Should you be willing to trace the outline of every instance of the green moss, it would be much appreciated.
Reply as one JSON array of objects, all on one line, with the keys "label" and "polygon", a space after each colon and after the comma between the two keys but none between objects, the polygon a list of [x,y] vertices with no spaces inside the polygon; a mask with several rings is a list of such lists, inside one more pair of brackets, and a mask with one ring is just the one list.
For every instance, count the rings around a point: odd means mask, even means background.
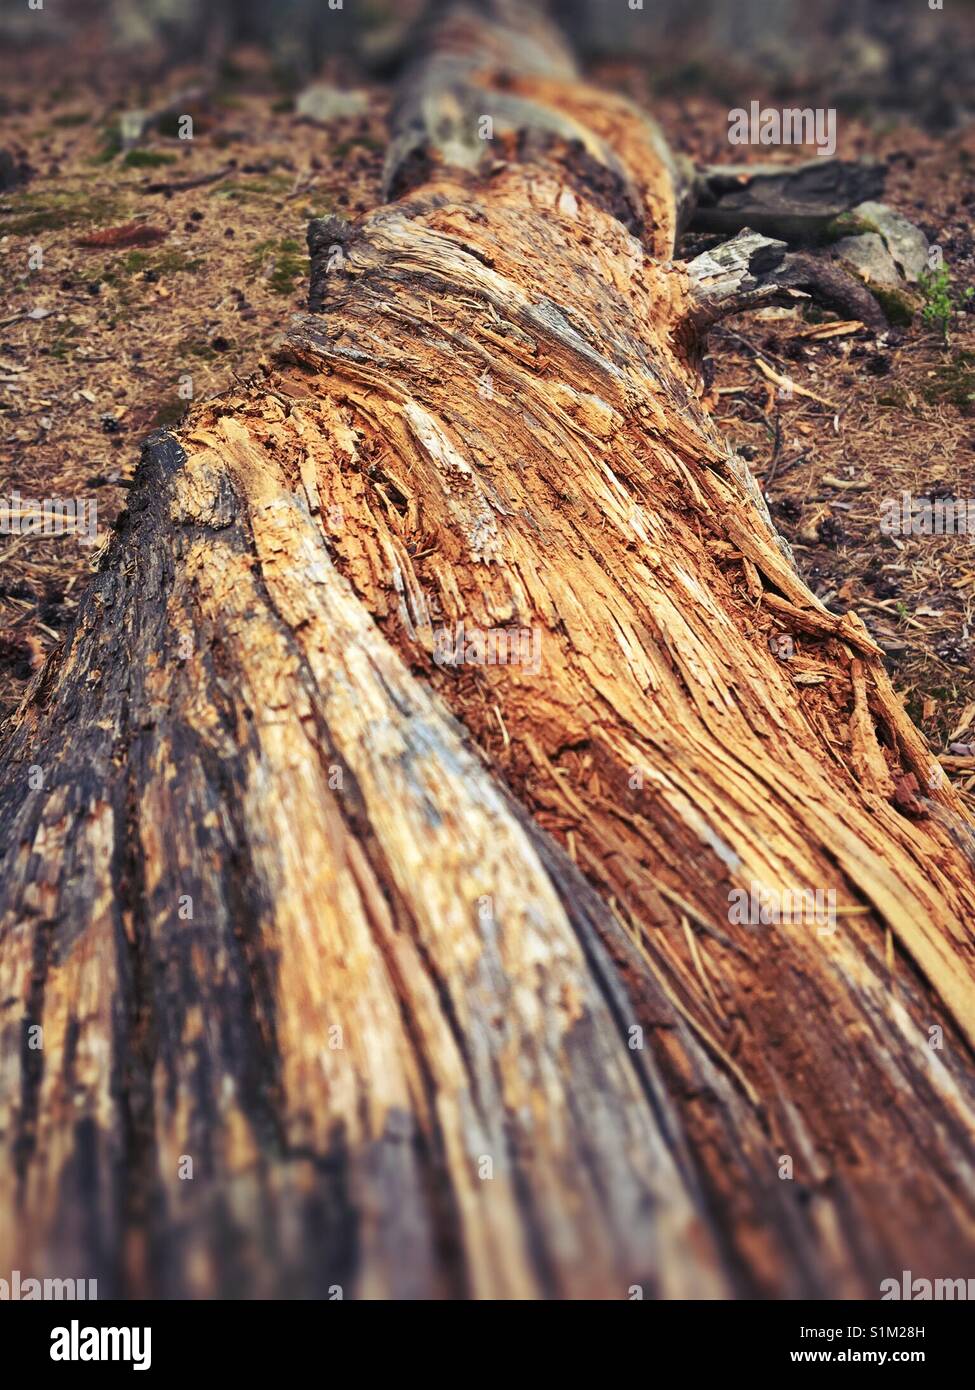
[{"label": "green moss", "polygon": [[160,116],[156,124],[157,131],[164,137],[175,138],[180,138],[181,114],[176,112],[167,112]]},{"label": "green moss", "polygon": [[844,212],[830,221],[823,230],[822,239],[825,243],[831,244],[846,237],[861,235],[872,232],[882,236],[879,226],[869,218],[849,212]]},{"label": "green moss", "polygon": [[324,203],[320,204],[317,208],[307,204],[301,211],[301,216],[307,220],[312,220],[321,219],[335,215],[337,211],[337,207],[331,199],[327,199]]},{"label": "green moss", "polygon": [[269,285],[273,292],[283,295],[289,295],[295,293],[296,281],[304,275],[306,267],[304,258],[289,256],[281,256],[276,260],[275,267],[269,279]]},{"label": "green moss", "polygon": [[294,96],[301,88],[303,80],[301,71],[293,64],[279,61],[272,66],[271,79],[277,89],[284,94]]},{"label": "green moss", "polygon": [[154,168],[172,164],[176,162],[176,156],[148,150],[134,149],[127,152],[122,162],[126,167],[135,168]]},{"label": "green moss", "polygon": [[134,250],[128,252],[111,266],[104,278],[110,279],[112,275],[132,275],[151,270],[159,275],[177,273],[196,273],[206,262],[200,257],[191,258],[177,248],[153,252]]},{"label": "green moss", "polygon": [[268,240],[260,242],[252,249],[248,264],[250,271],[256,274],[262,272],[270,260],[271,265],[268,281],[269,288],[275,293],[288,296],[294,293],[297,281],[305,276],[307,269],[306,257],[300,243],[292,237],[278,240]]},{"label": "green moss", "polygon": [[155,258],[150,267],[162,274],[173,273],[197,273],[206,263],[203,257],[192,257],[177,249],[169,249],[155,254]]},{"label": "green moss", "polygon": [[145,251],[134,250],[125,255],[113,268],[116,274],[120,272],[132,274],[145,270],[150,267],[150,256]]},{"label": "green moss", "polygon": [[47,192],[12,196],[0,202],[0,234],[28,235],[43,231],[56,230],[95,223],[112,222],[122,215],[119,202],[113,196],[94,194],[86,190]]},{"label": "green moss", "polygon": [[885,387],[884,392],[876,397],[877,404],[884,407],[905,408],[909,403],[909,396],[907,390],[901,386],[894,385]]},{"label": "green moss", "polygon": [[922,393],[927,403],[932,404],[946,403],[961,408],[969,408],[975,401],[975,352],[961,350],[954,353],[935,370],[933,377],[923,389]]},{"label": "green moss", "polygon": [[952,273],[945,264],[928,272],[920,277],[920,286],[924,299],[923,318],[925,322],[940,331],[945,348],[949,346],[949,336],[952,319],[955,310],[975,295],[975,288],[968,287],[960,292],[954,287]]},{"label": "green moss", "polygon": [[867,287],[882,309],[889,323],[895,326],[909,326],[913,320],[917,305],[915,299],[908,292],[888,286],[880,286],[868,283]]},{"label": "green moss", "polygon": [[293,182],[291,178],[281,175],[269,175],[261,177],[230,178],[223,181],[212,190],[210,196],[236,202],[276,197],[291,189]]},{"label": "green moss", "polygon": [[734,105],[734,85],[726,72],[697,59],[690,59],[661,70],[653,79],[653,90],[661,96],[679,96],[705,89],[723,103],[727,99],[729,105]]},{"label": "green moss", "polygon": [[84,125],[89,122],[90,117],[87,113],[79,112],[68,112],[54,118],[52,123],[55,128],[63,129],[72,128]]},{"label": "green moss", "polygon": [[74,349],[74,340],[85,335],[85,330],[80,326],[70,322],[65,325],[59,325],[56,335],[51,342],[48,348],[49,355],[61,361],[65,361],[69,359]]},{"label": "green moss", "polygon": [[369,136],[357,135],[341,141],[330,147],[330,153],[334,158],[341,159],[346,157],[354,148],[359,147],[375,152],[383,148],[382,143]]},{"label": "green moss", "polygon": [[273,238],[257,243],[252,249],[248,261],[249,269],[255,272],[259,270],[267,256],[276,249],[277,243]]},{"label": "green moss", "polygon": [[99,149],[89,162],[94,165],[101,165],[109,163],[117,157],[122,151],[122,142],[119,128],[115,123],[102,127],[102,136]]}]

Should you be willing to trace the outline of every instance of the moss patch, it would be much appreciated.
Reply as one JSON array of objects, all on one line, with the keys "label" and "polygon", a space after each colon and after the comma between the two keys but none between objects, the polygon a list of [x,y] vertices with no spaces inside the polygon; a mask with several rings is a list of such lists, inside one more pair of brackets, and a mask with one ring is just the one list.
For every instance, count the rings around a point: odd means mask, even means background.
[{"label": "moss patch", "polygon": [[177,162],[175,156],[154,151],[138,149],[134,149],[127,152],[122,162],[128,168],[157,168]]},{"label": "moss patch", "polygon": [[868,218],[852,212],[844,212],[833,219],[827,224],[822,233],[822,240],[829,245],[846,237],[862,235],[870,232],[883,235],[878,225]]},{"label": "moss patch", "polygon": [[913,320],[917,306],[916,300],[910,293],[887,286],[880,286],[868,283],[867,287],[882,309],[890,324],[896,326],[909,326]]},{"label": "moss patch", "polygon": [[151,271],[157,276],[179,273],[195,273],[206,264],[202,257],[190,257],[180,250],[171,248],[155,252],[132,250],[117,259],[107,262],[100,278],[110,284],[116,284],[123,278]]},{"label": "moss patch", "polygon": [[339,210],[334,202],[326,197],[325,201],[316,206],[308,204],[301,211],[301,215],[304,220],[318,220],[335,215]]},{"label": "moss patch", "polygon": [[233,178],[225,180],[212,190],[209,196],[236,202],[258,199],[278,197],[291,189],[293,180],[284,175],[270,175],[261,177],[245,178]]},{"label": "moss patch", "polygon": [[255,274],[267,272],[267,283],[274,293],[291,296],[295,291],[297,282],[307,274],[307,258],[300,242],[293,238],[259,242],[253,249],[248,261],[249,270]]},{"label": "moss patch", "polygon": [[359,147],[372,152],[377,152],[383,149],[382,142],[370,136],[357,135],[338,142],[331,149],[331,153],[334,158],[345,158],[354,148]]},{"label": "moss patch", "polygon": [[909,392],[904,387],[897,385],[886,386],[884,392],[876,396],[876,403],[880,406],[891,408],[907,408],[910,402]]},{"label": "moss patch", "polygon": [[118,199],[112,196],[94,194],[86,190],[54,192],[48,191],[38,194],[26,194],[5,199],[0,206],[0,234],[28,235],[38,232],[120,220],[122,215]]},{"label": "moss patch", "polygon": [[49,356],[61,361],[67,361],[71,356],[76,345],[74,340],[85,337],[85,329],[77,324],[70,322],[59,327],[57,332],[47,350]]},{"label": "moss patch", "polygon": [[122,150],[122,144],[120,131],[117,125],[110,125],[102,128],[102,134],[99,149],[89,162],[94,165],[105,165],[115,159]]},{"label": "moss patch", "polygon": [[163,401],[150,422],[150,428],[154,429],[171,427],[176,425],[183,419],[189,404],[176,396]]},{"label": "moss patch", "polygon": [[211,361],[217,356],[216,351],[205,338],[187,338],[181,340],[177,345],[177,354],[183,358],[194,357],[206,361]]}]

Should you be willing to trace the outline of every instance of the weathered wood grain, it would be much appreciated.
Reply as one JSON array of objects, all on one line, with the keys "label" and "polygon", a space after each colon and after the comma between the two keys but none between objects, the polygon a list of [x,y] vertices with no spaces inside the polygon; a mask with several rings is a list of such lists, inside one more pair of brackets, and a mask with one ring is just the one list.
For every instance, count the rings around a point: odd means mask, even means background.
[{"label": "weathered wood grain", "polygon": [[864,285],[834,264],[803,252],[788,252],[787,243],[744,229],[732,238],[695,257],[686,267],[696,308],[690,319],[695,334],[702,335],[720,318],[773,303],[793,304],[812,294],[820,304],[855,317],[878,332],[886,328],[886,319],[877,301]]}]

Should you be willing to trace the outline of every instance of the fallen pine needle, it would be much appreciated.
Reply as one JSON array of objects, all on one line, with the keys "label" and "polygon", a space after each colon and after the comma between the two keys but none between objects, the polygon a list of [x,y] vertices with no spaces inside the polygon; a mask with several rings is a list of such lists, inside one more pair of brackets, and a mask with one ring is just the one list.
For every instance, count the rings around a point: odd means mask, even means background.
[{"label": "fallen pine needle", "polygon": [[773,370],[764,360],[757,356],[754,361],[767,379],[780,388],[812,400],[834,410],[838,409],[835,404],[797,384],[789,378],[781,375]]}]

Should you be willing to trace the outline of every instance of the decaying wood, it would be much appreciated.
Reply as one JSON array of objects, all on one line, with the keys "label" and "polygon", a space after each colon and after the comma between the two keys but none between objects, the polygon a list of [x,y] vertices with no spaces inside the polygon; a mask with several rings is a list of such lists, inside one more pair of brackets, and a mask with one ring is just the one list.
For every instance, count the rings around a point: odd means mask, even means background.
[{"label": "decaying wood", "polygon": [[692,295],[699,307],[695,326],[700,333],[725,314],[742,312],[780,299],[797,300],[802,297],[790,288],[781,285],[778,278],[788,251],[786,242],[766,237],[743,228],[737,235],[713,249],[700,254],[687,263],[687,269]]},{"label": "decaying wood", "polygon": [[747,227],[770,236],[783,237],[790,241],[816,240],[836,217],[863,202],[881,196],[886,178],[883,164],[817,157],[807,162],[787,165],[705,166],[694,176],[692,225],[704,230],[735,233]]},{"label": "decaying wood", "polygon": [[[399,95],[387,174],[394,201],[359,221],[312,227],[313,305],[256,380],[148,444],[130,503],[66,643],[33,684],[5,739],[0,794],[5,850],[0,922],[0,1266],[99,1278],[103,1293],[398,1296],[651,1296],[876,1296],[880,1279],[906,1268],[929,1278],[963,1271],[972,1241],[973,870],[969,821],[889,684],[878,650],[856,616],[829,613],[800,579],[750,477],[699,405],[692,280],[672,258],[680,195],[657,133],[622,101],[581,83],[556,37],[539,24],[528,40],[500,3],[487,23],[456,9],[439,23]],[[758,885],[835,893],[834,926],[740,923],[728,895]],[[444,658],[462,623],[468,636],[517,628],[541,658],[490,665]],[[494,141],[472,144],[469,120],[495,112]]]},{"label": "decaying wood", "polygon": [[721,317],[774,303],[792,304],[805,297],[813,297],[822,305],[852,316],[877,331],[883,331],[887,322],[876,299],[863,284],[836,266],[804,252],[788,252],[787,243],[744,229],[733,238],[695,257],[687,266],[692,296],[698,307],[689,320],[698,336]]}]

